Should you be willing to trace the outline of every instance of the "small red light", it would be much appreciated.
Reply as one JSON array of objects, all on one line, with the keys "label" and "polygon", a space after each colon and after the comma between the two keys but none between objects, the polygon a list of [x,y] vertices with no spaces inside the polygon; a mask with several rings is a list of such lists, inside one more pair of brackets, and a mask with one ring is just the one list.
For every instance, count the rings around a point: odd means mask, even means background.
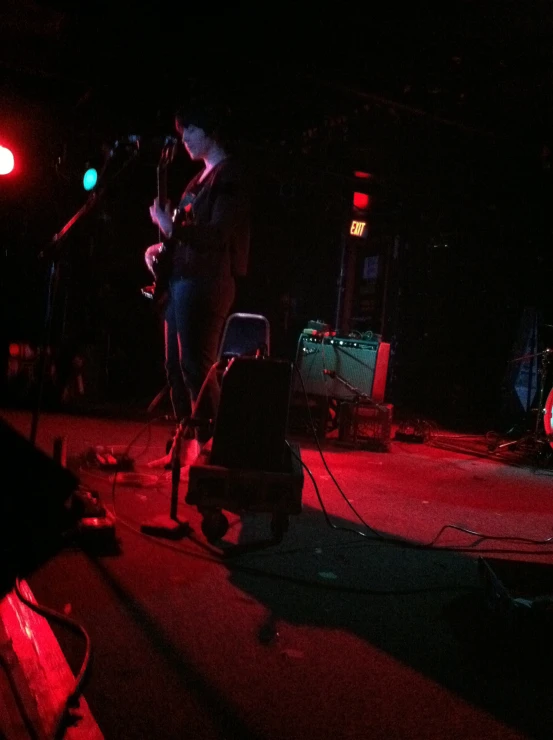
[{"label": "small red light", "polygon": [[21,352],[20,345],[18,344],[13,343],[9,345],[9,356],[13,358],[16,358],[20,356]]},{"label": "small red light", "polygon": [[368,210],[370,202],[370,198],[368,194],[358,192],[354,192],[353,197],[353,204],[356,209],[361,210]]},{"label": "small red light", "polygon": [[355,171],[354,174],[355,177],[361,179],[371,179],[372,176],[368,173],[361,171]]}]

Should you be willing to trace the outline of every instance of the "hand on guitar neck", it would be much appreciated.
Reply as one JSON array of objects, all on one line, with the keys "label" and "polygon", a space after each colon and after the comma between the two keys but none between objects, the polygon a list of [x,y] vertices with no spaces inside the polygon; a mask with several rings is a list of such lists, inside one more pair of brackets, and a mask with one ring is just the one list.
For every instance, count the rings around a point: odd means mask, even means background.
[{"label": "hand on guitar neck", "polygon": [[142,294],[163,308],[167,295],[169,274],[171,269],[171,257],[168,253],[173,226],[173,217],[170,212],[170,207],[168,202],[163,210],[157,197],[150,209],[150,214],[153,222],[159,225],[160,233],[160,238],[168,240],[151,245],[145,252],[145,260],[147,268],[152,274],[155,280],[154,284],[141,289]]},{"label": "hand on guitar neck", "polygon": [[162,151],[157,170],[157,196],[149,210],[151,221],[158,226],[160,242],[149,247],[145,253],[145,261],[148,269],[153,275],[155,280],[154,284],[141,289],[142,294],[162,306],[166,300],[168,273],[169,268],[167,256],[167,246],[163,239],[170,239],[173,229],[173,217],[170,205],[167,199],[167,168],[174,156],[175,146],[165,145]]}]

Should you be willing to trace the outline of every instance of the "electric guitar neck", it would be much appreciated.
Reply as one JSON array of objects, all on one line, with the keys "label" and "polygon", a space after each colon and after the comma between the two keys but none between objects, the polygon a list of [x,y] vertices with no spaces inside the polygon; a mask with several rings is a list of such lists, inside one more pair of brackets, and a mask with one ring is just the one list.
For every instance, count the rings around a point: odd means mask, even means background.
[{"label": "electric guitar neck", "polygon": [[[155,283],[142,289],[142,294],[149,299],[153,299],[156,303],[162,307],[167,295],[167,289],[170,267],[170,261],[167,254],[168,248],[163,231],[158,226],[158,237],[161,247],[155,262]],[[167,137],[162,149],[156,172],[157,176],[157,197],[160,208],[165,210],[168,201],[167,196],[167,174],[168,168],[175,156],[177,140],[172,137]]]},{"label": "electric guitar neck", "polygon": [[[159,162],[157,168],[157,195],[160,208],[165,210],[167,202],[167,175],[168,167],[172,160],[174,155],[174,150],[172,146],[165,145],[162,150]],[[160,228],[158,229],[159,241],[163,241],[163,234]]]}]

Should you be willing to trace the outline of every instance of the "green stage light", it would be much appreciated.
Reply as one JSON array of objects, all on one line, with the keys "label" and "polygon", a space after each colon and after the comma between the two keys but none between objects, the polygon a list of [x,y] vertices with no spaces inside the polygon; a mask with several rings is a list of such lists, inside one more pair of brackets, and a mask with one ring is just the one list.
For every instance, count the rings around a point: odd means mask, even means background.
[{"label": "green stage light", "polygon": [[88,168],[83,177],[83,186],[85,190],[90,191],[96,186],[98,178],[98,174],[95,168]]}]

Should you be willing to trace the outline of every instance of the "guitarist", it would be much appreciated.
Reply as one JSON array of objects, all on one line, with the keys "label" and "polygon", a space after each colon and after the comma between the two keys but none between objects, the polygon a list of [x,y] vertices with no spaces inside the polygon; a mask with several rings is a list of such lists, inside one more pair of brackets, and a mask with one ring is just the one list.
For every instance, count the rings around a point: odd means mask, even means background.
[{"label": "guitarist", "polygon": [[[197,106],[191,105],[176,112],[175,121],[176,129],[190,158],[203,164],[202,168],[189,182],[174,216],[155,199],[150,211],[152,222],[158,226],[164,238],[163,243],[150,246],[145,255],[146,264],[155,276],[160,263],[165,260],[164,269],[168,275],[164,315],[165,345],[165,366],[175,418],[179,423],[192,408],[196,417],[205,420],[205,424],[196,428],[195,439],[183,440],[181,447],[181,472],[193,461],[210,436],[209,421],[215,419],[219,398],[219,384],[215,375],[202,392],[199,409],[194,404],[210,368],[217,358],[218,347],[225,321],[232,307],[235,295],[235,279],[246,274],[249,250],[250,226],[249,198],[242,169],[229,151],[229,142],[224,133],[228,112],[217,106]],[[165,457],[150,463],[153,468],[170,465],[171,452]]]}]

